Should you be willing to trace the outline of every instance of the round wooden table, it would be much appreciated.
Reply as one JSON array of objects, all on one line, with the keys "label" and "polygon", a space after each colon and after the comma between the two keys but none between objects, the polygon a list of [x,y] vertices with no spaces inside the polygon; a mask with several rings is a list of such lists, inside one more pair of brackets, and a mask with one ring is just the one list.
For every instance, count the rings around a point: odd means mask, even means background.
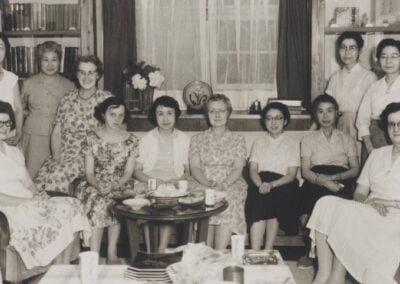
[{"label": "round wooden table", "polygon": [[[209,218],[210,217],[224,211],[228,206],[228,202],[224,200],[216,203],[213,207],[208,207],[201,205],[191,207],[189,206],[178,205],[172,208],[157,208],[150,205],[138,210],[134,210],[128,206],[120,203],[116,204],[113,209],[114,214],[126,220],[128,233],[131,256],[131,259],[134,260],[139,249],[139,234],[138,220],[144,220],[148,221],[150,233],[150,249],[147,251],[155,251],[158,241],[155,233],[154,232],[157,226],[161,223],[185,223],[198,222],[198,230],[195,237],[194,242],[205,242],[207,238]],[[190,231],[189,226],[185,226],[184,239],[185,244],[190,240]]]}]

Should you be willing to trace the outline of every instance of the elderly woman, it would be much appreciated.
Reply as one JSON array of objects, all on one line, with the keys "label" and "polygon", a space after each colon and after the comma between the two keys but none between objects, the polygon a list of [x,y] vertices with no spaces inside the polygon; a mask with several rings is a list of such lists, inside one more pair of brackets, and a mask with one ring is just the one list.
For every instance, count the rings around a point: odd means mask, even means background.
[{"label": "elderly woman", "polygon": [[108,228],[108,242],[107,257],[109,262],[117,261],[117,244],[120,232],[120,226],[118,221],[110,212],[109,207],[114,204],[114,197],[133,195],[134,180],[132,177],[138,152],[139,141],[136,136],[126,131],[123,126],[129,115],[129,113],[122,99],[115,97],[109,97],[99,104],[95,109],[95,116],[102,126],[97,131],[89,132],[87,138],[87,144],[85,147],[85,167],[86,179],[78,185],[76,194],[85,206],[88,217],[93,230],[93,234],[91,240],[91,249],[100,253],[101,242],[103,234],[104,228]]},{"label": "elderly woman", "polygon": [[[326,197],[318,201],[307,225],[311,229],[310,236],[316,243],[319,267],[314,283],[344,283],[346,269],[357,281],[364,283],[370,276],[371,272],[375,275],[383,275],[392,280],[400,261],[400,248],[399,244],[400,234],[400,182],[400,116],[400,103],[390,103],[384,110],[380,118],[393,144],[372,151],[357,181],[358,185],[354,195],[354,201],[345,200],[334,197]],[[393,283],[385,282],[381,279],[379,283]]]},{"label": "elderly woman", "polygon": [[[145,192],[147,189],[147,182],[151,179],[156,179],[156,184],[171,183],[177,185],[179,180],[184,180],[188,178],[189,174],[189,168],[188,155],[190,140],[184,133],[174,127],[181,113],[179,106],[177,101],[171,97],[167,96],[161,96],[154,101],[149,112],[149,119],[156,127],[144,135],[140,142],[139,151],[139,156],[135,172],[135,176],[141,183],[137,185],[137,191]],[[161,235],[158,251],[163,253],[168,244],[169,239],[173,226],[169,225],[160,225]]]},{"label": "elderly woman", "polygon": [[[362,66],[359,61],[359,59],[364,43],[364,41],[360,33],[356,32],[343,32],[338,38],[336,42],[336,46],[340,65],[343,67],[334,73],[330,78],[327,88],[325,92],[333,97],[337,100],[341,114],[338,123],[338,129],[349,135],[357,141],[357,133],[355,125],[356,114],[364,94],[368,88],[376,79],[376,75]],[[361,145],[359,142],[357,146],[361,154]]]},{"label": "elderly woman", "polygon": [[95,56],[79,56],[76,65],[76,76],[79,84],[79,88],[71,91],[62,98],[57,111],[54,128],[51,135],[51,150],[52,156],[45,161],[34,180],[39,190],[54,191],[68,193],[70,184],[77,178],[84,176],[84,155],[82,149],[88,132],[98,128],[99,123],[94,116],[94,108],[106,98],[111,96],[111,93],[97,88],[97,83],[103,72],[103,66],[100,60]]},{"label": "elderly woman", "polygon": [[[0,209],[7,217],[11,234],[10,244],[14,247],[21,257],[25,265],[29,269],[36,266],[46,266],[62,252],[73,241],[75,232],[84,231],[86,236],[90,237],[90,227],[87,219],[84,215],[78,200],[68,197],[59,197],[49,198],[46,193],[39,194],[26,169],[23,155],[17,147],[8,145],[4,142],[10,135],[15,126],[15,120],[14,113],[10,104],[0,100]],[[59,261],[69,262],[70,256],[64,255]]]},{"label": "elderly woman", "polygon": [[191,173],[194,180],[190,183],[190,187],[194,190],[204,190],[211,187],[217,191],[225,192],[229,207],[223,212],[210,218],[210,224],[208,232],[208,245],[220,250],[226,248],[229,243],[230,239],[232,233],[239,234],[245,234],[246,230],[244,211],[244,206],[246,195],[247,184],[242,177],[242,171],[245,164],[246,154],[246,144],[243,136],[229,131],[227,125],[229,117],[232,111],[232,106],[230,101],[225,95],[217,94],[211,97],[207,103],[205,110],[211,127],[207,130],[192,137],[190,145],[189,158]]},{"label": "elderly woman", "polygon": [[18,77],[13,73],[4,69],[3,66],[6,59],[6,56],[10,56],[10,44],[6,35],[0,32],[0,96],[0,100],[9,103],[12,107],[15,113],[16,125],[10,136],[6,140],[7,143],[11,145],[17,145],[20,140],[22,136],[23,117],[23,113],[19,90],[18,81]]},{"label": "elderly woman", "polygon": [[[359,164],[355,142],[350,136],[336,129],[338,118],[339,109],[336,100],[328,95],[324,94],[317,97],[312,104],[312,109],[313,117],[319,129],[304,137],[301,143],[301,163],[302,175],[305,180],[301,189],[301,205],[302,221],[304,224],[319,198],[328,195],[336,195],[348,198],[352,198],[354,178],[359,174]],[[302,268],[312,265],[303,258],[299,260],[299,267]]]},{"label": "elderly woman", "polygon": [[388,145],[388,138],[379,126],[379,116],[385,107],[392,102],[400,102],[400,41],[389,38],[381,41],[377,46],[376,55],[380,66],[385,75],[384,77],[371,85],[364,96],[359,109],[356,123],[359,139],[361,139],[366,150],[365,156],[370,153],[374,148],[378,148],[382,146]]},{"label": "elderly woman", "polygon": [[28,171],[33,178],[45,160],[51,155],[50,148],[50,138],[58,105],[62,97],[70,91],[74,89],[74,85],[71,81],[60,75],[60,65],[62,53],[61,45],[53,41],[47,41],[37,46],[37,59],[39,63],[39,73],[32,76],[23,82],[22,97],[22,101],[26,114],[23,131],[23,138],[22,142]]},{"label": "elderly woman", "polygon": [[260,250],[263,240],[264,233],[266,233],[265,245],[265,249],[272,249],[279,226],[289,234],[296,234],[298,230],[299,206],[299,190],[298,183],[296,179],[297,172],[300,165],[300,155],[299,142],[290,137],[284,133],[284,128],[290,123],[290,114],[286,105],[276,102],[268,104],[262,111],[261,118],[267,132],[265,136],[255,141],[252,147],[250,158],[250,176],[251,182],[249,185],[248,194],[246,202],[246,214],[247,224],[250,228],[251,245],[252,249]]}]

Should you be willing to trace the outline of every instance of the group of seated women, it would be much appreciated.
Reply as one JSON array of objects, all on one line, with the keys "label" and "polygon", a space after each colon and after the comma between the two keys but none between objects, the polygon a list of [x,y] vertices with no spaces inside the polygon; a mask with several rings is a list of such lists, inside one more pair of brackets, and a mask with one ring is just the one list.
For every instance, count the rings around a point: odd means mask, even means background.
[{"label": "group of seated women", "polygon": [[[262,111],[261,118],[267,133],[253,143],[249,157],[248,182],[242,176],[248,158],[245,139],[241,134],[229,131],[228,124],[232,109],[231,101],[222,94],[214,94],[205,105],[205,112],[210,128],[189,138],[185,133],[175,128],[181,112],[178,103],[172,97],[162,96],[155,100],[148,116],[155,127],[140,139],[126,130],[126,121],[129,114],[123,100],[96,86],[104,68],[97,56],[83,56],[78,59],[75,72],[77,88],[69,89],[72,83],[59,75],[60,53],[58,44],[47,42],[39,47],[40,61],[40,72],[24,82],[22,103],[17,99],[18,89],[12,73],[1,68],[9,46],[6,36],[0,33],[0,85],[2,89],[0,107],[0,152],[1,210],[6,214],[12,229],[11,243],[21,255],[28,268],[37,265],[46,265],[70,244],[76,232],[83,231],[92,250],[99,251],[104,229],[108,228],[107,256],[110,261],[117,260],[117,243],[120,232],[119,222],[110,209],[116,197],[142,195],[146,193],[148,179],[155,179],[158,184],[188,180],[191,192],[202,192],[208,188],[224,192],[229,206],[224,212],[210,218],[208,244],[217,249],[226,249],[232,234],[245,234],[250,229],[251,248],[258,250],[262,248],[265,233],[264,249],[272,249],[279,227],[290,234],[297,234],[299,217],[308,223],[313,247],[316,242],[319,267],[314,283],[343,283],[346,269],[359,281],[371,275],[393,275],[399,263],[400,248],[397,242],[400,232],[398,226],[393,226],[399,218],[400,198],[398,191],[400,181],[396,172],[400,150],[400,103],[388,104],[380,117],[393,144],[376,150],[366,149],[371,153],[358,179],[353,201],[354,182],[360,173],[359,157],[355,139],[337,128],[340,117],[339,106],[334,97],[326,94],[317,97],[312,104],[312,115],[317,129],[306,135],[300,143],[284,131],[290,122],[290,113],[285,105],[277,102],[268,104]],[[382,69],[391,77],[393,66],[389,64],[399,58],[399,47],[390,42],[378,48]],[[160,252],[167,247],[172,226],[166,225],[161,228]],[[21,139],[29,174],[26,170],[23,156],[15,146]],[[48,197],[53,192],[64,193],[63,197]],[[299,166],[304,183],[299,189]],[[25,122],[22,126],[22,112],[26,114]],[[71,185],[79,178],[73,191]],[[397,76],[400,68],[397,61]]]}]

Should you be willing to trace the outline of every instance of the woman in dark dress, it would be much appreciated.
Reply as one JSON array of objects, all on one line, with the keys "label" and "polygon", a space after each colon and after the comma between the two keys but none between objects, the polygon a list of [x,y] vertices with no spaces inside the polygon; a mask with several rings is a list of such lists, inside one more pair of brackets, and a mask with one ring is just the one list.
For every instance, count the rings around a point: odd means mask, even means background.
[{"label": "woman in dark dress", "polygon": [[247,200],[246,201],[246,214],[247,224],[250,228],[251,245],[253,249],[257,250],[261,249],[264,233],[266,233],[265,249],[272,249],[279,226],[289,234],[296,234],[298,229],[299,205],[299,189],[296,177],[300,163],[299,142],[292,138],[284,132],[284,128],[290,123],[290,114],[286,105],[276,102],[267,105],[263,110],[261,116],[262,121],[265,125],[267,132],[265,136],[255,141],[252,147],[250,158],[250,181]]}]

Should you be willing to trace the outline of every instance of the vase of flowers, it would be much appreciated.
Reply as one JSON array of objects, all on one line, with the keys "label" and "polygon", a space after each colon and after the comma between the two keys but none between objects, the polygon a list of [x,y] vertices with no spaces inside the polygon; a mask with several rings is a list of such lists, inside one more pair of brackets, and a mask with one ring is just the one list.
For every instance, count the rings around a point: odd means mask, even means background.
[{"label": "vase of flowers", "polygon": [[159,88],[164,81],[166,79],[162,76],[159,68],[155,66],[147,64],[143,61],[142,62],[130,64],[123,72],[125,80],[131,85],[133,89],[137,94],[138,99],[139,103],[139,108],[142,113],[147,113],[149,110],[153,102],[154,90],[155,88]]}]

